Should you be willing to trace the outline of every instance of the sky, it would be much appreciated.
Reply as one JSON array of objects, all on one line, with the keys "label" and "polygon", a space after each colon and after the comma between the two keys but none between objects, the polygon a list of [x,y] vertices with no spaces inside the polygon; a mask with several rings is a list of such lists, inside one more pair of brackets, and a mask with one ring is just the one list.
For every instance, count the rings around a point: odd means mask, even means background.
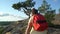
[{"label": "sky", "polygon": [[[11,14],[7,16],[13,15],[17,17],[17,16],[28,17],[28,16],[24,14],[24,12],[16,10],[13,8],[12,7],[13,4],[16,3],[25,1],[27,0],[0,0],[0,15],[9,14]],[[56,13],[58,13],[58,9],[60,8],[60,3],[59,5],[60,1],[60,0],[46,0],[48,3],[49,4],[51,5],[52,9],[56,9]],[[39,7],[40,7],[42,3],[42,0],[32,0],[36,2],[35,6],[34,6],[37,10],[38,8]],[[4,20],[4,18],[1,19]],[[20,19],[19,17],[18,19]],[[6,17],[5,16],[5,18],[6,18]],[[8,18],[7,19],[8,21]]]}]

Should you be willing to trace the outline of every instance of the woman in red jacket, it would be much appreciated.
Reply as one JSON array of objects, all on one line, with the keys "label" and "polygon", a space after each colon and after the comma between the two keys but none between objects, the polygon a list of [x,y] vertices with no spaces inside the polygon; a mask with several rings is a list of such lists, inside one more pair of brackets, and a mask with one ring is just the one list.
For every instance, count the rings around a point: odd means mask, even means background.
[{"label": "woman in red jacket", "polygon": [[47,30],[42,31],[38,31],[34,30],[33,25],[33,17],[38,14],[38,12],[34,7],[32,10],[32,15],[29,20],[27,28],[25,34],[47,34]]}]

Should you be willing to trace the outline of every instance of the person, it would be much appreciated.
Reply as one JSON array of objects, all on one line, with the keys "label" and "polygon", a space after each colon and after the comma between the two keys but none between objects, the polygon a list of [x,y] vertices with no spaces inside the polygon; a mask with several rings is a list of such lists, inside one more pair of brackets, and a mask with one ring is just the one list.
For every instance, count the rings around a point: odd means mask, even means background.
[{"label": "person", "polygon": [[47,34],[47,30],[42,31],[38,31],[34,30],[33,25],[33,17],[38,14],[39,14],[38,11],[39,10],[37,10],[34,8],[33,7],[31,14],[32,12],[32,15],[29,20],[28,23],[28,25],[26,29],[25,34]]}]

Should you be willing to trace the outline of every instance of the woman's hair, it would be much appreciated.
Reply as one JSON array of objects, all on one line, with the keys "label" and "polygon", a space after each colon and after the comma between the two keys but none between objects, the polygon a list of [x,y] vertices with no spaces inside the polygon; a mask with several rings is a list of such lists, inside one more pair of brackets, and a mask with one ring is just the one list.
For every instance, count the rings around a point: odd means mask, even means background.
[{"label": "woman's hair", "polygon": [[38,14],[38,10],[34,8],[32,10],[32,14]]}]

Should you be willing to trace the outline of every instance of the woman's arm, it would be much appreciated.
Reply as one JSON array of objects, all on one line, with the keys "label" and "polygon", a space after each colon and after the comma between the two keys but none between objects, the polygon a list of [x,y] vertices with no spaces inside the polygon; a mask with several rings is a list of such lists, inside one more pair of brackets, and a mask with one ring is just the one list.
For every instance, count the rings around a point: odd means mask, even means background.
[{"label": "woman's arm", "polygon": [[29,19],[28,25],[26,30],[25,34],[30,34],[30,32],[32,28],[32,19]]},{"label": "woman's arm", "polygon": [[32,28],[32,24],[30,23],[29,23],[26,30],[25,34],[30,34],[31,28]]}]

